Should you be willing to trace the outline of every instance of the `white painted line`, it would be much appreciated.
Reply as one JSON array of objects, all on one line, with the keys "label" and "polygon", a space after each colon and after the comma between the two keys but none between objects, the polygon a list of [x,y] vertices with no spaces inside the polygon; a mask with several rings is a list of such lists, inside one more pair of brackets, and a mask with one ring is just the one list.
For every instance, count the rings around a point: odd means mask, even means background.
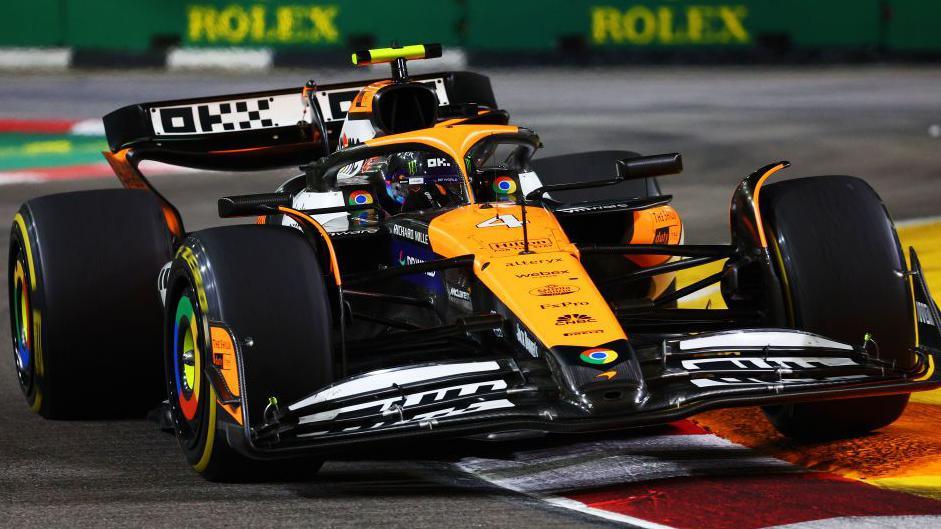
[{"label": "white painted line", "polygon": [[47,181],[47,180],[44,174],[27,171],[12,171],[8,172],[0,172],[0,185],[5,185],[31,183],[41,183]]},{"label": "white painted line", "polygon": [[830,518],[770,527],[765,529],[843,529],[847,528],[860,529],[923,529],[931,527],[941,527],[941,516],[933,515],[903,515],[901,516],[850,516]]},{"label": "white painted line", "polygon": [[70,132],[72,135],[87,136],[105,136],[105,131],[102,119],[98,118],[94,118],[92,119],[87,119],[75,122],[72,126]]},{"label": "white painted line", "polygon": [[67,48],[0,48],[0,69],[66,69],[71,65],[72,50]]},{"label": "white painted line", "polygon": [[[577,443],[563,447],[539,448],[515,452],[511,458],[466,458],[456,463],[458,468],[497,487],[513,491],[558,507],[645,529],[676,529],[670,526],[627,515],[589,506],[577,500],[559,495],[559,491],[588,490],[615,485],[689,476],[720,475],[731,469],[737,472],[807,472],[802,468],[769,456],[765,456],[713,434],[704,433],[643,436],[624,439]],[[702,457],[693,460],[683,455],[693,451],[701,451]]]},{"label": "white painted line", "polygon": [[556,496],[541,496],[539,499],[555,506],[583,513],[612,521],[630,524],[633,526],[645,529],[676,529],[676,527],[659,524],[642,519],[601,509],[594,508],[572,499]]},{"label": "white painted line", "polygon": [[177,48],[169,52],[167,58],[167,69],[174,70],[214,69],[237,70],[267,70],[271,68],[273,60],[273,52],[269,49],[230,48],[224,49]]},{"label": "white painted line", "polygon": [[[502,488],[541,497],[558,495],[561,491],[576,490],[588,490],[624,484],[701,475],[720,475],[732,468],[737,472],[791,472],[804,470],[787,462],[755,452],[711,433],[640,436],[624,439],[582,442],[560,447],[525,450],[514,453],[512,459],[500,458],[465,458],[456,463],[459,468]],[[685,455],[695,451],[701,453],[700,458],[692,458]]]},{"label": "white painted line", "polygon": [[911,228],[938,223],[941,223],[941,215],[933,216],[897,221],[894,222],[896,228]]}]

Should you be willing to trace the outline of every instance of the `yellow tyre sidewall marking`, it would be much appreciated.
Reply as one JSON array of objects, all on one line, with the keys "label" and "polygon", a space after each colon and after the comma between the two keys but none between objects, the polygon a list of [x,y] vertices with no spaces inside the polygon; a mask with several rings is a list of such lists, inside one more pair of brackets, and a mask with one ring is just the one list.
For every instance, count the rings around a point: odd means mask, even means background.
[{"label": "yellow tyre sidewall marking", "polygon": [[214,389],[209,384],[208,405],[207,436],[202,455],[199,461],[192,467],[198,472],[203,472],[208,466],[210,462],[214,445],[216,430],[216,395]]},{"label": "yellow tyre sidewall marking", "polygon": [[[201,473],[207,468],[210,462],[214,446],[216,432],[217,404],[217,397],[214,389],[211,384],[207,384],[208,393],[207,398],[208,413],[207,428],[207,436],[202,455],[197,463],[193,465],[194,470]],[[187,246],[182,246],[176,255],[183,259],[191,273],[198,300],[201,310],[205,310],[208,305],[207,298],[203,287],[203,283],[196,257],[191,248]],[[201,376],[197,376],[197,380],[201,380]]]},{"label": "yellow tyre sidewall marking", "polygon": [[[26,254],[30,283],[30,299],[32,311],[32,333],[34,350],[30,352],[34,355],[33,361],[35,373],[38,379],[42,379],[44,372],[44,366],[41,343],[41,315],[35,303],[35,296],[37,289],[35,266],[25,220],[20,212],[14,215],[14,222],[18,227]],[[43,397],[40,384],[36,384],[34,402],[30,407],[30,411],[37,412],[41,409]]]}]

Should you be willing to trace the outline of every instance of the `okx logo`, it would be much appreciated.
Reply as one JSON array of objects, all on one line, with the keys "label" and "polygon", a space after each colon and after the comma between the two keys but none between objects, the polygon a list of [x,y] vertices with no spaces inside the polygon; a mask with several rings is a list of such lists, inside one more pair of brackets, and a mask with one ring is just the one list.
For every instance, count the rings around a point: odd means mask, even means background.
[{"label": "okx logo", "polygon": [[566,314],[558,317],[556,320],[555,325],[571,325],[589,323],[595,323],[596,321],[592,316],[585,314]]},{"label": "okx logo", "polygon": [[[196,105],[164,108],[159,108],[159,117],[153,117],[155,131],[159,134],[183,134],[228,132],[242,130],[249,130],[279,126],[273,116],[271,105],[274,97],[252,100],[214,102]],[[157,112],[156,108],[151,112]]]}]

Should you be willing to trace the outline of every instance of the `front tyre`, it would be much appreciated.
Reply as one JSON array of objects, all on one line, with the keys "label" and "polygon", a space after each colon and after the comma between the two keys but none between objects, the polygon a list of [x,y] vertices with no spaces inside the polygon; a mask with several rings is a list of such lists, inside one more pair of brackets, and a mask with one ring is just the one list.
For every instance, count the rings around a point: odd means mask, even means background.
[{"label": "front tyre", "polygon": [[[878,346],[879,358],[903,369],[911,368],[914,362],[915,326],[910,283],[903,273],[907,268],[893,224],[880,198],[868,184],[857,178],[845,175],[796,179],[768,185],[761,192],[761,210],[770,250],[783,284],[787,312],[793,327],[855,345],[862,344],[865,334],[870,333]],[[886,396],[837,400],[765,407],[766,416],[780,432],[792,438],[823,439],[858,435],[890,425],[903,413],[910,394]]]},{"label": "front tyre", "polygon": [[[251,408],[270,394],[289,402],[329,382],[332,376],[331,319],[329,304],[313,250],[297,230],[275,226],[245,225],[209,229],[189,235],[170,267],[164,330],[166,386],[173,428],[188,464],[207,480],[229,482],[288,481],[307,479],[318,471],[323,460],[306,457],[275,460],[254,460],[236,448],[244,439],[243,410],[219,399],[225,391],[241,393],[236,384],[245,384],[258,395],[249,405],[253,417],[260,417],[263,410]],[[239,350],[238,375],[229,382],[219,374],[212,383],[209,372],[219,373],[220,360],[212,345],[218,343],[217,333],[222,329],[233,341],[243,336]],[[214,384],[227,384],[220,392]],[[266,383],[278,389],[276,394]]]}]

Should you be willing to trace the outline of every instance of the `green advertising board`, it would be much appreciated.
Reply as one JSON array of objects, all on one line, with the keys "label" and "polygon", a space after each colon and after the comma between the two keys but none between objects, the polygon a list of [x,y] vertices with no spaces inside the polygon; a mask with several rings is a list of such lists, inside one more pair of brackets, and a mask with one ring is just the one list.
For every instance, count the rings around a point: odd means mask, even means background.
[{"label": "green advertising board", "polygon": [[509,49],[526,50],[552,50],[563,40],[579,39],[589,48],[614,49],[676,49],[760,46],[764,43],[785,41],[794,48],[829,47],[873,47],[880,37],[880,0],[717,0],[550,0],[514,2],[506,7],[498,0],[473,0],[468,3],[468,27],[467,46],[472,49],[489,50]]},{"label": "green advertising board", "polygon": [[65,0],[40,0],[18,1],[4,1],[2,17],[0,15],[0,46],[25,47],[62,46],[65,42],[63,28],[64,14],[63,5]]},{"label": "green advertising board", "polygon": [[430,3],[419,0],[397,0],[392,2],[380,0],[305,2],[295,0],[243,2],[222,0],[218,1],[187,3],[184,8],[186,25],[183,42],[194,46],[345,47],[349,41],[371,42],[377,46],[386,46],[395,41],[403,44],[417,42],[439,42],[448,46],[459,45],[458,33],[461,11],[458,2],[448,1]]},{"label": "green advertising board", "polygon": [[161,50],[172,47],[236,47],[311,50],[431,42],[487,53],[520,52],[552,53],[564,48],[608,53],[673,50],[746,50],[768,48],[778,52],[844,50],[941,51],[941,2],[918,0],[519,0],[209,0],[9,0],[0,21],[0,46],[55,46],[134,53]]},{"label": "green advertising board", "polygon": [[447,0],[433,4],[420,0],[355,0],[312,1],[296,0],[156,0],[132,2],[125,0],[32,0],[11,2],[0,25],[0,46],[67,46],[85,49],[101,49],[130,52],[139,52],[172,46],[274,48],[348,48],[352,42],[386,46],[392,43],[439,42],[447,46],[458,46],[462,7],[458,2]]},{"label": "green advertising board", "polygon": [[941,51],[941,2],[934,0],[891,0],[886,7],[887,28],[885,38],[885,47],[891,51],[912,52],[922,52]]}]

